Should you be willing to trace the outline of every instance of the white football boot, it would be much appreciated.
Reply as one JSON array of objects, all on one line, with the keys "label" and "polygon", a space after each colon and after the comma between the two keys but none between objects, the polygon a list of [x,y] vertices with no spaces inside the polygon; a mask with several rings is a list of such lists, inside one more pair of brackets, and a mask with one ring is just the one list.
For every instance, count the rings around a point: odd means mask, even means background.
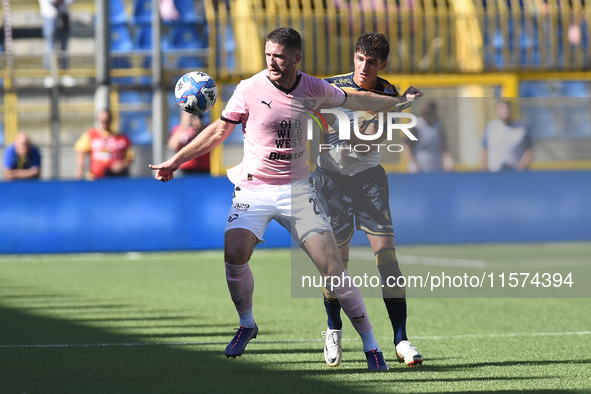
[{"label": "white football boot", "polygon": [[396,347],[397,358],[400,363],[404,362],[407,366],[412,367],[416,365],[422,365],[423,359],[422,355],[418,352],[416,347],[411,344],[409,340],[404,340],[399,343]]},{"label": "white football boot", "polygon": [[322,335],[325,340],[324,353],[325,360],[329,367],[334,367],[339,366],[341,362],[342,358],[342,348],[341,346],[342,330],[335,330],[327,328],[327,331],[323,331]]}]

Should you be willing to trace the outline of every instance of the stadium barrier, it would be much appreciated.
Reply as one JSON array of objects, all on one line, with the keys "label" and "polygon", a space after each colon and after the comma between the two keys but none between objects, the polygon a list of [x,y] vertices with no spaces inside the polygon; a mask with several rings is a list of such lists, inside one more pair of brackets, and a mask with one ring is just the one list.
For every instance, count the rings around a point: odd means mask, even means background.
[{"label": "stadium barrier", "polygon": [[[276,27],[291,26],[302,32],[303,48],[302,70],[314,75],[344,73],[352,67],[354,44],[360,34],[367,31],[383,32],[389,38],[392,49],[386,72],[419,74],[432,73],[466,73],[528,71],[587,71],[591,62],[589,47],[591,7],[587,2],[554,0],[534,1],[512,0],[495,2],[482,0],[387,0],[381,1],[359,0],[239,0],[223,1],[206,0],[197,2],[191,10],[180,10],[183,17],[189,13],[194,17],[177,21],[197,29],[201,41],[210,48],[203,57],[209,74],[218,80],[225,81],[251,75],[264,65],[263,49],[265,36]],[[49,72],[42,68],[41,53],[18,54],[15,58],[14,77],[46,76]],[[93,79],[95,73],[93,56],[78,56],[68,53],[72,60],[68,74]],[[134,30],[146,21],[138,22],[134,11],[137,0],[123,0],[122,17],[110,22]],[[12,9],[16,23],[38,12],[38,3],[32,0],[13,2]],[[86,20],[95,12],[95,0],[81,0],[73,3],[72,14]],[[135,55],[136,60],[116,73],[119,78],[144,76],[141,59]],[[0,55],[0,65],[4,79],[6,67],[4,57]],[[183,62],[171,61],[171,68],[185,68]],[[132,51],[121,51],[120,55],[131,55],[140,48],[134,47]],[[134,46],[130,37],[128,47]]]},{"label": "stadium barrier", "polygon": [[[49,182],[27,181],[0,184],[0,254],[154,251],[218,249],[223,247],[223,233],[232,199],[232,184],[225,178],[212,178],[208,176],[182,177],[166,184],[150,179],[110,179],[94,182]],[[493,242],[531,242],[591,240],[591,171],[571,171],[573,172],[473,173],[420,174],[415,175],[397,174],[389,176],[390,191],[396,244],[476,243]],[[265,247],[291,247],[289,233],[273,221],[265,235]],[[357,232],[353,239],[353,245],[363,245],[367,242],[363,233]]]},{"label": "stadium barrier", "polygon": [[589,45],[591,10],[589,4],[556,0],[538,1],[511,0],[496,2],[481,0],[411,0],[407,1],[331,0],[238,0],[225,3],[205,0],[205,11],[210,30],[210,45],[214,45],[231,30],[235,33],[237,68],[233,70],[227,67],[211,67],[209,71],[214,77],[225,80],[230,76],[247,76],[260,69],[256,66],[263,61],[262,52],[265,35],[279,26],[292,26],[301,32],[303,48],[302,70],[311,74],[335,74],[352,69],[355,40],[361,34],[370,30],[384,33],[389,39],[392,50],[386,73],[472,73],[523,70],[583,70],[589,67]]},{"label": "stadium barrier", "polygon": [[[175,80],[186,71],[197,68],[205,70],[215,78],[221,88],[228,87],[264,67],[263,45],[266,34],[278,26],[291,25],[302,33],[304,57],[300,69],[318,77],[352,71],[354,44],[360,33],[373,30],[385,33],[391,42],[390,60],[383,75],[402,89],[411,84],[426,90],[438,87],[439,93],[428,92],[429,97],[453,97],[519,97],[522,82],[541,82],[550,86],[538,96],[571,97],[574,91],[562,91],[553,86],[564,81],[581,82],[583,96],[589,96],[589,37],[591,33],[591,6],[583,2],[565,2],[561,0],[488,2],[483,0],[369,1],[271,0],[235,0],[224,2],[207,0],[196,3],[192,15],[198,16],[186,24],[199,38],[198,49],[188,44],[197,44],[193,34],[174,45],[175,27],[165,23],[163,37],[173,48],[164,48],[163,56],[164,80],[170,92]],[[7,52],[0,52],[0,77],[3,81],[0,121],[5,131],[4,144],[11,143],[18,131],[28,131],[35,142],[54,153],[60,151],[72,156],[71,146],[83,131],[94,124],[94,102],[88,90],[93,89],[96,72],[95,54],[87,52],[75,53],[71,50],[57,55],[70,58],[70,68],[57,70],[59,75],[69,74],[79,79],[79,87],[59,89],[58,120],[52,119],[50,100],[52,90],[39,89],[40,83],[50,72],[42,67],[43,52],[13,53],[13,69],[9,70]],[[112,44],[118,42],[116,32],[125,31],[129,37],[124,45],[113,47],[111,55],[112,107],[116,124],[123,112],[141,110],[146,126],[141,141],[147,144],[151,139],[150,111],[153,106],[148,102],[118,104],[117,93],[133,90],[151,90],[148,48],[132,39],[143,27],[133,23],[133,0],[123,0],[127,23],[112,21]],[[591,155],[585,154],[539,160],[534,158],[533,169],[591,169]],[[214,175],[221,175],[241,154],[225,144],[213,151],[211,168]],[[85,32],[84,39],[90,40],[88,18],[94,11],[95,0],[79,0],[72,5],[72,12]],[[14,21],[27,20],[27,14],[38,14],[38,3],[34,0],[13,2],[13,15],[22,15]],[[51,177],[72,178],[71,163],[61,158]],[[455,157],[458,171],[476,170],[475,163]],[[389,172],[404,172],[404,162],[394,162],[385,165]],[[52,133],[50,125],[59,123],[59,139]],[[202,63],[187,62],[190,53]],[[212,113],[216,117],[222,109],[219,105]],[[85,100],[71,99],[83,93]],[[169,118],[173,120],[176,111],[170,111]]]}]

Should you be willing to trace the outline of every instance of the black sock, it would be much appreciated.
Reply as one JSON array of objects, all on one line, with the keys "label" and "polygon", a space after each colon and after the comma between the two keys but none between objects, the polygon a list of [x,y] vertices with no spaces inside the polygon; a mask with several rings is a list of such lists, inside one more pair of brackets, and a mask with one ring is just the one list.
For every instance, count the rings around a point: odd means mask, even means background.
[{"label": "black sock", "polygon": [[391,322],[394,333],[394,344],[396,345],[402,341],[407,339],[406,327],[407,309],[407,304],[405,298],[384,298],[384,302]]},{"label": "black sock", "polygon": [[324,297],[324,303],[328,319],[327,318],[328,328],[333,329],[340,330],[342,327],[342,321],[340,315],[341,308],[340,304],[337,299],[333,299],[329,300]]}]

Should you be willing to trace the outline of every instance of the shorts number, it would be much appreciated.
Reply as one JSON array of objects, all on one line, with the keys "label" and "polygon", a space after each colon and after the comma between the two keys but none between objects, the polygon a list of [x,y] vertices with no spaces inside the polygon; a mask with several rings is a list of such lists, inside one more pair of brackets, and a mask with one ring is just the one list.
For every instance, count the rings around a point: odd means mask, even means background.
[{"label": "shorts number", "polygon": [[313,205],[313,208],[316,215],[319,215],[324,214],[325,216],[325,213],[321,203],[319,202],[318,198],[309,198],[309,203],[310,201]]}]

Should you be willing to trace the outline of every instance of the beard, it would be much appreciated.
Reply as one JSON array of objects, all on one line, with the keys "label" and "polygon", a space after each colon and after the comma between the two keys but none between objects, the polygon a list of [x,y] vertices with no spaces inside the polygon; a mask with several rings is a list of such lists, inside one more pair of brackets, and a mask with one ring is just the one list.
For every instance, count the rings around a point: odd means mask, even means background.
[{"label": "beard", "polygon": [[269,79],[274,82],[276,83],[280,83],[284,81],[289,79],[291,77],[296,73],[296,67],[297,66],[293,65],[282,69],[276,68],[278,69],[269,69]]},{"label": "beard", "polygon": [[277,82],[282,80],[285,79],[286,74],[285,70],[269,70],[269,79],[274,82]]}]

